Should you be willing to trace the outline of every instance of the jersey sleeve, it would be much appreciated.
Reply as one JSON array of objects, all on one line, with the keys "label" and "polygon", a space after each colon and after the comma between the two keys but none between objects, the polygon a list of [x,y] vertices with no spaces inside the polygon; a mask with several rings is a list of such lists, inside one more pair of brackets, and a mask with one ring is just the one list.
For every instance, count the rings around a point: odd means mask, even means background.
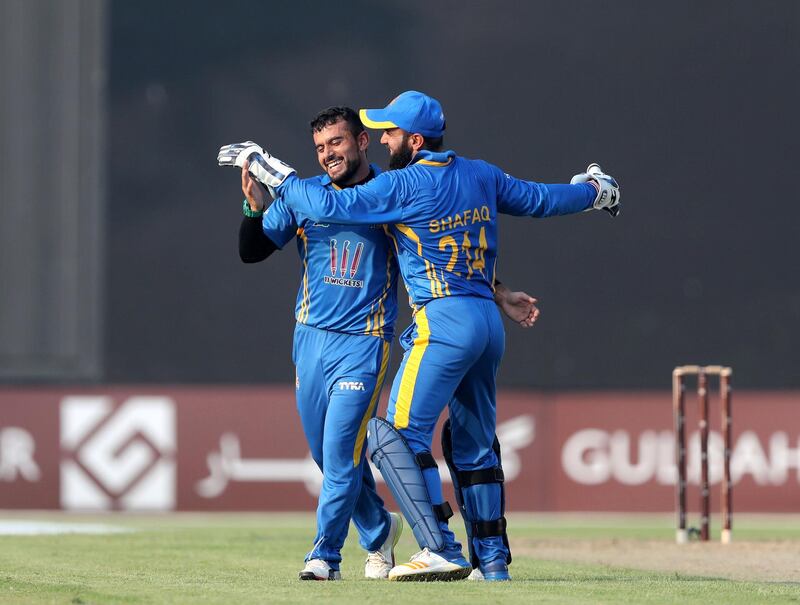
[{"label": "jersey sleeve", "polygon": [[403,202],[409,198],[406,180],[388,172],[376,176],[366,184],[339,190],[332,190],[307,180],[302,180],[293,175],[289,176],[277,189],[280,199],[298,213],[318,221],[342,224],[364,225],[403,222]]},{"label": "jersey sleeve", "polygon": [[289,207],[279,198],[271,204],[265,212],[262,218],[262,229],[264,233],[278,248],[282,248],[296,235],[298,224],[295,215]]},{"label": "jersey sleeve", "polygon": [[502,172],[499,168],[490,165],[497,189],[498,211],[505,214],[520,216],[546,217],[576,213],[591,207],[596,195],[596,191],[594,187],[586,183],[573,185],[567,184],[545,184],[518,179]]}]

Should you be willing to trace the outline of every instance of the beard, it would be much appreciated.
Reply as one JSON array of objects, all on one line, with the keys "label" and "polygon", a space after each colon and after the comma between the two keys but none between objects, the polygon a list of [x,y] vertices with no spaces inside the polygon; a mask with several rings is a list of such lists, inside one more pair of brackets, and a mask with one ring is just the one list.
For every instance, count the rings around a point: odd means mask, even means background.
[{"label": "beard", "polygon": [[347,186],[360,168],[361,164],[359,160],[357,160],[350,162],[343,158],[345,171],[341,175],[336,177],[336,180],[332,179],[333,182],[339,186]]},{"label": "beard", "polygon": [[407,144],[408,140],[408,135],[404,134],[402,139],[400,148],[398,151],[390,153],[389,162],[389,169],[392,170],[406,167],[411,161],[413,156],[412,151]]}]

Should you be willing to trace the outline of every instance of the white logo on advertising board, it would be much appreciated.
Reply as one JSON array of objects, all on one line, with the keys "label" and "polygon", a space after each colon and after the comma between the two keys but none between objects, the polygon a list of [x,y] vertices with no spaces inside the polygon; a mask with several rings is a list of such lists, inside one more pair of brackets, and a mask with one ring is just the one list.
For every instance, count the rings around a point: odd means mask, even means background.
[{"label": "white logo on advertising board", "polygon": [[175,460],[176,438],[175,403],[168,397],[138,396],[130,398],[116,408],[109,396],[73,396],[62,399],[60,410],[60,426],[62,457],[60,469],[60,500],[64,509],[87,509],[170,510],[175,507],[176,493],[176,464]]},{"label": "white logo on advertising board", "polygon": [[0,481],[11,482],[16,481],[18,477],[29,482],[36,482],[40,480],[41,474],[39,467],[34,459],[35,443],[33,436],[26,430],[18,427],[5,427],[0,430]]},{"label": "white logo on advertising board", "polygon": [[[653,481],[663,485],[673,485],[677,477],[673,431],[643,431],[636,440],[625,430],[608,431],[600,429],[590,428],[577,431],[568,438],[563,446],[561,458],[563,471],[575,482],[586,485],[598,485],[613,480],[626,485],[640,485]],[[800,435],[794,438],[782,431],[771,433],[765,448],[754,431],[743,431],[733,445],[730,464],[732,481],[737,484],[743,476],[750,475],[757,485],[785,485],[793,476],[800,483]],[[722,480],[724,443],[722,435],[712,430],[709,436],[709,473],[711,484]],[[700,480],[700,435],[695,431],[689,438],[687,448],[687,481],[697,485]]]},{"label": "white logo on advertising board", "polygon": [[[210,452],[207,456],[208,476],[196,483],[195,488],[197,494],[205,498],[215,498],[223,494],[230,482],[303,482],[308,492],[315,496],[319,495],[323,477],[310,453],[304,458],[293,459],[281,458],[242,458],[238,435],[231,433],[223,433],[220,438],[219,450]],[[535,421],[532,415],[524,415],[513,418],[498,425],[496,431],[501,447],[505,478],[507,482],[513,481],[521,472],[522,462],[519,452],[533,443],[535,436]],[[437,460],[442,481],[450,482],[451,478],[444,460]],[[378,482],[384,481],[381,475],[373,466],[373,475]]]}]

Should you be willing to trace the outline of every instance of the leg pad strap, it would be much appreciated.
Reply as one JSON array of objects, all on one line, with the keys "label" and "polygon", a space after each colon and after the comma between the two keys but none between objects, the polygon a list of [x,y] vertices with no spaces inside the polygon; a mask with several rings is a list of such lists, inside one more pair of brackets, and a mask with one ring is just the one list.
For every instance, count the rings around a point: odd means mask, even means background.
[{"label": "leg pad strap", "polygon": [[467,471],[461,470],[457,471],[459,485],[462,487],[468,487],[479,484],[496,483],[504,483],[504,473],[502,467],[493,467],[495,468],[482,469]]},{"label": "leg pad strap", "polygon": [[454,514],[449,502],[445,501],[440,504],[433,505],[433,509],[436,516],[439,521],[443,522],[447,522]]},{"label": "leg pad strap", "polygon": [[502,536],[506,535],[507,523],[505,517],[500,517],[499,519],[488,521],[478,521],[473,523],[473,535],[479,538],[483,538],[495,536]]},{"label": "leg pad strap", "polygon": [[425,452],[420,452],[415,455],[417,464],[421,470],[432,468],[438,468],[436,461],[431,452],[427,451]]}]

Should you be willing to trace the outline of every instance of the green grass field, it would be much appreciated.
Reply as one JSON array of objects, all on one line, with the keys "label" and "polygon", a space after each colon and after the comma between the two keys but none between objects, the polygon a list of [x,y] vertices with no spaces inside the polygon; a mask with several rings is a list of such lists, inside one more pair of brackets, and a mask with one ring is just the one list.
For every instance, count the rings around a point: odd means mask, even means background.
[{"label": "green grass field", "polygon": [[[0,602],[29,604],[160,603],[425,603],[585,603],[800,603],[800,563],[800,520],[797,516],[775,517],[739,516],[734,534],[735,543],[729,547],[696,544],[674,547],[671,516],[603,515],[529,515],[509,517],[513,549],[512,583],[401,583],[364,580],[363,557],[352,532],[344,551],[343,582],[299,582],[296,577],[314,534],[312,515],[196,514],[153,516],[112,515],[99,517],[49,514],[0,513],[0,519],[101,523],[135,531],[106,535],[64,535],[0,536]],[[787,553],[786,570],[769,580],[755,569],[750,577],[748,560],[739,561],[739,579],[727,579],[698,569],[696,573],[669,571],[669,553],[682,558],[686,552],[702,560],[708,555],[733,564],[739,558],[764,550],[773,556],[775,544]],[[636,567],[587,562],[601,546],[621,555],[635,553]],[[417,549],[407,529],[398,549],[398,558],[405,559]],[[572,548],[577,562],[547,554],[564,551],[570,560]],[[765,573],[775,575],[774,564]],[[456,518],[454,528],[463,529]]]}]

